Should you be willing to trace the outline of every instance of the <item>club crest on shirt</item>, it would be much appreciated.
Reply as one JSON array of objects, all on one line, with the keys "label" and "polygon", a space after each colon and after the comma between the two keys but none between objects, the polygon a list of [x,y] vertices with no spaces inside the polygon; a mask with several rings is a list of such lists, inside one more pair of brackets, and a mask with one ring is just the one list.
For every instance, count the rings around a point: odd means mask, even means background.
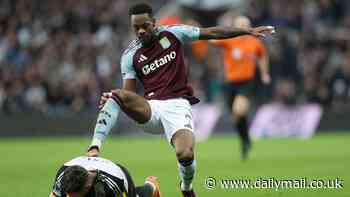
[{"label": "club crest on shirt", "polygon": [[162,37],[164,38],[161,38],[159,42],[160,42],[160,46],[161,45],[163,49],[165,49],[169,48],[171,44],[167,37]]}]

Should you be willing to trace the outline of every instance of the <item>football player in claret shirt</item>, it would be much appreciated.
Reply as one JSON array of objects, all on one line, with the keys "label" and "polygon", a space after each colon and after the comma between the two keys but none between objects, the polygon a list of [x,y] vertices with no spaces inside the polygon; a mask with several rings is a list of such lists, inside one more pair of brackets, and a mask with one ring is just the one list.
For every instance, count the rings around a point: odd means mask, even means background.
[{"label": "football player in claret shirt", "polygon": [[[198,40],[221,39],[231,38],[243,35],[263,36],[274,32],[273,26],[262,26],[254,28],[214,27],[202,28],[184,25],[162,26],[155,26],[156,22],[153,16],[152,8],[147,4],[136,4],[129,9],[129,18],[131,27],[138,38],[134,39],[124,52],[121,58],[121,68],[123,84],[121,89],[116,89],[102,95],[100,102],[101,106],[100,112],[98,116],[93,138],[88,150],[88,156],[94,156],[98,155],[102,144],[111,129],[116,123],[118,115],[121,110],[142,127],[145,132],[156,133],[164,133],[170,145],[174,148],[178,162],[180,178],[181,178],[180,187],[182,193],[184,197],[194,197],[195,193],[191,183],[193,179],[196,167],[195,155],[194,151],[195,145],[193,120],[191,106],[199,102],[199,99],[193,95],[193,90],[188,83],[187,69],[184,59],[184,43]],[[136,82],[137,78],[142,83],[145,92],[143,97],[136,94]]]}]

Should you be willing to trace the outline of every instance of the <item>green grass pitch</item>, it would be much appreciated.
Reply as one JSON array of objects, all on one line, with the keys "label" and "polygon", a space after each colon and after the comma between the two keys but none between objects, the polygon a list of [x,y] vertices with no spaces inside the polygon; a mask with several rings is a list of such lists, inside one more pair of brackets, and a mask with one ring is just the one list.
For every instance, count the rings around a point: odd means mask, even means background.
[{"label": "green grass pitch", "polygon": [[[255,143],[249,160],[245,162],[239,161],[238,140],[235,136],[216,136],[205,142],[198,143],[196,147],[197,165],[197,173],[195,178],[194,185],[199,197],[211,196],[220,197],[251,197],[255,196],[262,197],[327,197],[350,196],[350,134],[340,133],[319,134],[310,140],[286,139],[262,140]],[[0,197],[35,197],[48,196],[56,171],[63,162],[84,153],[89,141],[87,137],[80,138],[15,138],[0,139],[1,160],[0,165]],[[177,166],[175,155],[172,149],[163,138],[140,138],[130,137],[114,138],[110,137],[103,148],[102,156],[125,165],[131,173],[136,184],[141,184],[148,175],[157,175],[160,180],[163,197],[180,197],[178,186],[179,182]],[[308,179],[331,179],[340,178],[343,182],[343,189],[281,189],[277,190],[273,189],[225,189],[217,188],[213,190],[206,189],[204,185],[205,177],[214,177],[218,180],[225,178],[256,179],[260,177],[264,179],[272,178],[279,179],[298,179],[306,177]]]}]

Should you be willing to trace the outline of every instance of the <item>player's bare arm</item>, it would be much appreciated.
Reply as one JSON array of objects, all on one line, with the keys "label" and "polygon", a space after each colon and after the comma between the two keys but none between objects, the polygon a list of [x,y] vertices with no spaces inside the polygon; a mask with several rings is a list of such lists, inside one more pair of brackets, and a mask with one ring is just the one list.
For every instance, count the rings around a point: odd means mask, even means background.
[{"label": "player's bare arm", "polygon": [[200,30],[200,34],[199,38],[200,40],[219,39],[226,39],[244,35],[250,35],[262,37],[265,37],[266,35],[275,33],[275,28],[272,26],[261,26],[253,28],[246,28],[226,27],[221,27],[217,27],[201,28]]},{"label": "player's bare arm", "polygon": [[259,68],[262,82],[263,82],[263,84],[267,85],[271,83],[271,78],[269,70],[268,61],[269,63],[268,57],[269,56],[265,55],[260,58],[259,57],[258,64]]}]

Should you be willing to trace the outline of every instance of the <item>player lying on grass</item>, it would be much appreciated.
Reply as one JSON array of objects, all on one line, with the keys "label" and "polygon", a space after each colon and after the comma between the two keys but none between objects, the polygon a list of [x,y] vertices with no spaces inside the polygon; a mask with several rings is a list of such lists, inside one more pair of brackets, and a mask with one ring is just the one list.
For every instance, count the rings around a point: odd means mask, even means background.
[{"label": "player lying on grass", "polygon": [[132,179],[126,168],[109,160],[99,157],[91,157],[81,156],[73,159],[65,163],[58,171],[54,183],[53,190],[50,195],[50,197],[160,197],[160,191],[159,184],[156,177],[152,176],[146,178],[145,184],[143,186],[135,187]]},{"label": "player lying on grass", "polygon": [[[88,150],[88,155],[93,156],[98,155],[101,148],[102,143],[116,122],[120,110],[124,111],[128,116],[139,124],[146,132],[155,133],[164,133],[169,143],[175,150],[179,168],[181,181],[180,188],[184,197],[194,197],[195,193],[192,187],[192,182],[194,175],[196,166],[194,150],[195,141],[194,138],[194,129],[191,105],[198,103],[200,100],[193,95],[193,89],[189,86],[187,78],[187,70],[184,59],[184,44],[193,40],[225,39],[243,35],[264,36],[273,32],[274,28],[270,26],[264,26],[253,28],[242,29],[231,27],[219,27],[201,28],[183,25],[167,26],[155,26],[156,22],[153,16],[152,8],[146,4],[138,4],[130,8],[129,13],[129,19],[132,28],[137,37],[124,52],[121,58],[121,69],[123,80],[123,85],[122,89],[113,90],[108,94],[104,94],[101,100],[101,110],[97,119],[92,142]],[[136,78],[140,81],[143,86],[145,93],[144,97],[140,96],[136,94]]]}]

